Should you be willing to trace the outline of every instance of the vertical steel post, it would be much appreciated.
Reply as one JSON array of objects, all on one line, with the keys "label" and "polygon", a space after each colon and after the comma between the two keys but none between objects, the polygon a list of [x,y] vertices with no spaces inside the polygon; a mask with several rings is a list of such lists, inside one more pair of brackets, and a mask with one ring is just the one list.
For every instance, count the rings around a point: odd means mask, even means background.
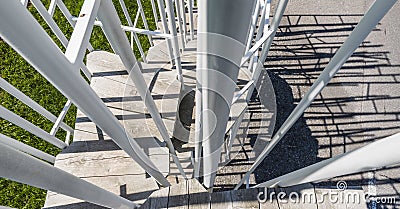
[{"label": "vertical steel post", "polygon": [[[157,0],[159,9],[161,22],[163,26],[164,32],[164,33],[168,34],[172,34],[169,29],[168,26],[165,9],[164,0]],[[172,64],[178,62],[174,59],[180,59],[179,56],[179,54],[178,53],[176,57],[174,54],[174,52],[172,44],[172,39],[174,39],[174,37],[168,39],[166,39],[167,49],[168,47],[169,54],[171,61]]]},{"label": "vertical steel post", "polygon": [[250,30],[246,45],[246,47],[245,51],[247,51],[251,48],[251,44],[253,40],[254,32],[256,28],[257,21],[259,17],[259,13],[261,2],[263,0],[257,0],[255,6],[254,10],[253,11],[252,19],[250,23]]},{"label": "vertical steel post", "polygon": [[180,40],[182,47],[182,52],[185,47],[186,42],[185,38],[186,39],[185,31],[183,27],[181,15],[180,0],[174,0],[175,4],[176,13],[176,17],[178,22],[179,30],[181,39]]},{"label": "vertical steel post", "polygon": [[192,41],[194,38],[194,27],[193,12],[193,0],[188,0],[188,5],[189,19],[190,35]]},{"label": "vertical steel post", "polygon": [[168,16],[168,21],[170,32],[170,33],[173,37],[171,39],[172,43],[172,47],[174,56],[178,79],[181,83],[183,86],[183,81],[182,70],[180,54],[179,49],[178,38],[177,34],[175,17],[172,2],[172,0],[165,0],[166,7],[166,11]]},{"label": "vertical steel post", "polygon": [[184,41],[186,44],[187,40],[187,25],[186,14],[185,1],[183,0],[176,0],[178,1],[182,1],[180,2],[181,12],[182,21],[183,27]]},{"label": "vertical steel post", "polygon": [[315,98],[331,80],[342,66],[379,22],[396,2],[398,0],[376,0],[363,17],[340,48],[338,50],[325,68],[306,94],[273,137],[268,145],[258,157],[245,176],[238,184],[235,189],[238,189],[243,183],[245,178],[249,176],[258,166],[276,145],[287,132],[300,117]]},{"label": "vertical steel post", "polygon": [[201,72],[201,81],[199,81],[202,89],[202,128],[203,164],[204,185],[209,188],[213,186],[220,159],[221,149],[224,139],[226,127],[228,121],[231,103],[233,98],[241,59],[245,51],[245,43],[247,39],[249,30],[249,24],[254,6],[255,0],[248,1],[236,0],[222,0],[218,1],[208,0],[198,1],[199,7],[199,11],[198,56],[197,70]]},{"label": "vertical steel post", "polygon": [[157,9],[155,3],[155,1],[153,0],[151,0],[152,11],[154,16],[154,20],[157,25],[158,22],[158,18]]}]

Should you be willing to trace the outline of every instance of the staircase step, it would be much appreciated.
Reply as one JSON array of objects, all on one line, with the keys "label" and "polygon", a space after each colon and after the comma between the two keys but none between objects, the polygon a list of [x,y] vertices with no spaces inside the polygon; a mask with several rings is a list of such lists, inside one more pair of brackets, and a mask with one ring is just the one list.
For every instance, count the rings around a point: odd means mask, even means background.
[{"label": "staircase step", "polygon": [[[232,208],[249,209],[295,209],[330,208],[340,209],[343,208],[367,208],[366,202],[363,200],[364,194],[362,189],[353,189],[341,190],[326,188],[319,188],[315,187],[311,184],[306,184],[284,188],[254,188],[208,193],[197,180],[193,179],[153,192],[141,207],[142,209],[153,208],[181,208],[228,209]],[[343,201],[329,200],[329,194],[336,194],[336,197],[344,197]],[[353,200],[354,196],[362,198]]]},{"label": "staircase step", "polygon": [[149,197],[141,207],[141,208],[145,209],[150,208],[186,208],[189,202],[189,196],[195,197],[193,195],[202,193],[203,194],[208,194],[205,188],[195,179],[190,179],[175,185],[161,189],[152,193]]}]

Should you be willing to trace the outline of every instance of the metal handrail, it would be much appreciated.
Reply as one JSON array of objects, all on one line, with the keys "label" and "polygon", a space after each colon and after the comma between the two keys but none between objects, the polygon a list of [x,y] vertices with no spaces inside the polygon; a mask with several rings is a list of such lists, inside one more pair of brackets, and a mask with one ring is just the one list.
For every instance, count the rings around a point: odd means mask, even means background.
[{"label": "metal handrail", "polygon": [[[306,167],[257,185],[253,187],[286,187],[301,184],[312,182],[317,182],[339,176],[363,172],[393,165],[400,163],[400,152],[398,152],[398,148],[400,145],[400,133],[376,141],[355,150],[348,152]],[[372,158],[369,156],[375,156]]]},{"label": "metal handrail", "polygon": [[[108,191],[97,186],[60,169],[54,167],[44,162],[10,147],[4,144],[0,143],[0,176],[12,180],[55,192],[73,197],[110,208],[122,209],[125,208],[138,208],[138,205],[126,199]],[[41,175],[32,175],[32,173],[39,174]],[[7,8],[14,8],[9,5]],[[6,1],[14,1],[12,0],[3,0]]]},{"label": "metal handrail", "polygon": [[[169,183],[135,141],[128,136],[122,126],[111,112],[83,78],[78,73],[70,73],[79,68],[68,61],[66,57],[32,16],[18,1],[19,7],[11,3],[13,0],[1,1],[1,7],[0,34],[2,38],[43,75],[59,90],[81,110],[106,133],[141,166],[162,185],[168,186]],[[110,15],[114,14],[114,18],[118,16],[110,0],[102,0],[100,4],[98,15],[104,18],[111,19]],[[15,20],[14,15],[18,13],[19,18]],[[83,4],[89,4],[92,0],[88,0]],[[8,113],[6,109],[2,112]],[[45,132],[40,134],[46,136]],[[9,9],[9,5],[14,7]],[[62,145],[61,148],[66,146]],[[24,43],[30,43],[29,45]]]}]

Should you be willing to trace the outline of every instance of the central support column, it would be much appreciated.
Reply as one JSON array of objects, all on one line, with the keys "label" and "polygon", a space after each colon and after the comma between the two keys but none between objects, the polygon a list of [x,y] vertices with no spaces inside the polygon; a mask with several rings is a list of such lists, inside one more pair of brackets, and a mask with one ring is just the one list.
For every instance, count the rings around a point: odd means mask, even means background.
[{"label": "central support column", "polygon": [[[197,112],[196,119],[197,137],[196,141],[202,143],[203,157],[203,167],[204,185],[209,188],[213,187],[216,173],[221,154],[221,148],[223,144],[225,136],[225,130],[228,122],[230,109],[236,85],[239,69],[240,62],[245,52],[245,45],[249,31],[251,18],[255,3],[255,0],[200,0],[198,3],[199,13],[197,54],[197,79],[198,87],[196,95],[196,108],[200,108]],[[196,156],[200,156],[200,149],[196,149]]]}]

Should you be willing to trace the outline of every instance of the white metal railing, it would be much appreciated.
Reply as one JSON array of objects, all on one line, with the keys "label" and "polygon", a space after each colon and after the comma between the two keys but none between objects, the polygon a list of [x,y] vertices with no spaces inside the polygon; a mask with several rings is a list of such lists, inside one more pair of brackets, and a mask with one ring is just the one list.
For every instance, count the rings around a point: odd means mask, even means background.
[{"label": "white metal railing", "polygon": [[0,143],[7,145],[17,150],[19,150],[26,153],[38,158],[54,164],[55,162],[55,157],[44,152],[34,148],[10,137],[0,134]]},{"label": "white metal railing", "polygon": [[[48,190],[54,191],[58,193],[81,199],[107,207],[112,208],[136,208],[139,206],[128,200],[88,182],[66,172],[52,166],[46,163],[14,149],[9,146],[0,143],[0,176],[19,182]],[[14,7],[6,7],[10,9]],[[31,175],[34,174],[41,174],[39,175]]]},{"label": "white metal railing", "polygon": [[[94,26],[100,25],[115,54],[119,55],[167,146],[172,157],[182,176],[186,177],[176,153],[168,132],[141,73],[141,67],[133,53],[133,43],[137,46],[143,61],[147,62],[145,53],[137,34],[146,35],[152,46],[154,37],[165,38],[171,60],[176,67],[179,82],[183,82],[180,54],[184,49],[190,34],[190,39],[194,40],[193,0],[156,0],[151,0],[152,14],[157,23],[160,19],[163,32],[150,30],[141,1],[137,0],[138,8],[133,22],[123,0],[118,1],[129,25],[123,25],[111,0],[85,0],[78,17],[72,16],[62,0],[52,0],[48,9],[38,0],[30,0],[55,35],[66,49],[64,54],[25,8],[29,0],[1,0],[0,5],[0,36],[8,43],[54,86],[68,98],[59,116],[55,116],[0,77],[0,87],[54,123],[50,134],[0,105],[0,117],[5,119],[60,148],[67,147],[73,129],[63,122],[65,116],[72,104],[79,108],[119,146],[162,186],[170,186],[169,182],[132,138],[126,134],[125,130],[80,74],[80,69],[90,81],[91,74],[83,62],[87,50],[94,50],[89,41]],[[230,0],[216,1],[206,0],[199,2],[199,31],[204,32],[204,36],[199,35],[196,80],[196,123],[194,161],[194,176],[198,178],[203,167],[204,185],[212,189],[221,153],[221,143],[228,143],[227,158],[246,109],[241,112],[231,128],[228,140],[224,141],[230,107],[246,94],[246,101],[249,101],[289,0],[279,0],[271,22],[269,18],[271,0],[238,1],[230,15],[220,16],[219,7],[231,4]],[[97,204],[114,208],[132,208],[137,206],[129,201],[113,194],[37,159],[54,163],[55,157],[0,134],[0,176],[88,201]],[[288,118],[273,137],[270,142],[235,188],[238,189],[249,177],[333,77],[369,33],[394,4],[396,0],[377,0],[368,11]],[[357,167],[351,162],[340,171],[335,164],[343,164],[351,159],[364,158],[372,151],[381,153],[398,146],[398,134],[359,149],[277,178],[256,186],[288,186],[366,170],[366,162]],[[217,75],[204,69],[233,69],[229,72],[218,71],[234,81],[240,68],[246,66],[252,79],[236,93],[234,84],[220,80],[214,83],[210,82]],[[52,17],[57,6],[74,29],[69,41],[65,36]],[[387,153],[380,158],[376,158],[370,169],[398,163],[398,156]],[[208,32],[219,32],[236,38],[239,44],[230,42],[231,46],[225,48],[223,40],[216,45],[208,44],[219,39],[208,34]],[[54,137],[60,127],[68,133],[65,142]],[[43,176],[30,176],[31,169],[45,171]],[[210,17],[219,21],[224,20],[225,25],[209,24]],[[210,54],[216,54],[224,58],[214,58],[211,66],[207,59]],[[213,115],[207,110],[212,110],[219,124],[211,124]],[[140,17],[145,28],[136,28]],[[215,90],[222,95],[224,99],[208,89]],[[227,101],[226,108],[218,107]],[[125,33],[130,31],[130,41]],[[230,49],[236,49],[231,52],[226,51]]]},{"label": "white metal railing", "polygon": [[[282,125],[273,137],[268,145],[257,158],[249,170],[234,189],[238,189],[246,180],[248,181],[250,175],[259,165],[300,117],[316,97],[330,81],[367,36],[392,7],[396,2],[398,0],[392,0],[384,1],[376,0],[369,9],[351,33],[347,39],[335,54],[329,63],[325,68],[306,94]],[[282,14],[287,4],[287,0],[280,0],[277,9],[278,12],[280,9]],[[272,38],[263,49],[261,57],[266,56],[268,50],[272,43]],[[276,28],[279,22],[277,20]],[[274,16],[275,18],[276,12]]]},{"label": "white metal railing", "polygon": [[[166,0],[166,12],[162,0],[158,4],[164,28],[164,33],[149,30],[143,8],[138,0],[139,11],[144,23],[145,29],[136,28],[130,18],[123,1],[119,1],[130,26],[122,26],[111,0],[85,0],[78,17],[73,17],[61,0],[52,0],[47,11],[40,0],[30,0],[39,13],[62,44],[67,49],[63,54],[47,34],[25,8],[28,2],[23,0],[21,4],[12,0],[1,1],[0,36],[68,98],[59,116],[55,116],[4,80],[0,78],[0,87],[8,92],[54,123],[50,133],[48,133],[3,107],[0,105],[0,116],[13,123],[60,148],[68,147],[69,137],[74,132],[72,128],[66,125],[63,121],[68,110],[73,103],[106,133],[141,166],[163,186],[168,186],[169,182],[135,142],[125,132],[122,126],[80,75],[79,68],[90,81],[91,74],[83,62],[86,50],[92,51],[93,47],[88,43],[94,25],[101,26],[115,53],[119,55],[136,86],[140,95],[145,103],[170,151],[173,159],[182,175],[186,178],[167,131],[141,73],[141,66],[136,60],[124,31],[130,31],[137,44],[141,45],[136,34],[147,34],[151,43],[153,36],[165,38],[169,44],[177,70],[179,80],[182,81],[180,57],[174,11],[171,0]],[[67,175],[66,173],[28,157],[20,152],[26,153],[54,164],[55,157],[3,135],[0,136],[1,153],[12,153],[31,165],[25,168],[30,169],[34,164],[54,174]],[[0,172],[1,176],[32,185],[82,199],[105,206],[115,205],[115,201],[107,203],[89,194],[85,195],[81,193],[71,195],[71,191],[75,192],[78,188],[56,188],[65,183],[80,182],[84,185],[90,184],[75,177],[65,177],[73,182],[64,181],[46,182],[44,177],[38,177],[34,182],[25,176],[20,178],[15,176],[11,177],[9,172]],[[58,7],[74,29],[69,41],[52,18],[56,7]],[[60,127],[68,132],[66,142],[61,141],[54,136]],[[109,198],[116,200],[111,194],[91,185],[96,191],[102,193]],[[156,3],[152,2],[153,14],[157,20]],[[186,12],[182,12],[177,15],[182,16],[186,19]],[[12,17],[16,14],[20,17],[16,20]],[[188,31],[180,28],[180,34]],[[21,168],[16,168],[10,172],[17,172]],[[182,10],[184,10],[184,4],[182,0]],[[145,53],[141,51],[141,57]]]}]

